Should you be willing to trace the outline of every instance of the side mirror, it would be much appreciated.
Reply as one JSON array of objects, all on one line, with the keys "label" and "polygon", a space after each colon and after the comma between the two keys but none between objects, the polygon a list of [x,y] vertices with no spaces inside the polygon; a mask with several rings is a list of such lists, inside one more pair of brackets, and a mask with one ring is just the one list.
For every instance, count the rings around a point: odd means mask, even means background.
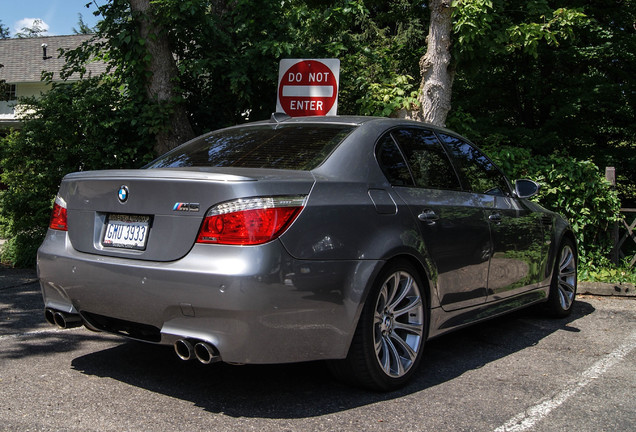
[{"label": "side mirror", "polygon": [[515,181],[515,191],[518,198],[529,198],[535,195],[539,192],[540,186],[539,184],[531,180],[527,179],[520,179]]}]

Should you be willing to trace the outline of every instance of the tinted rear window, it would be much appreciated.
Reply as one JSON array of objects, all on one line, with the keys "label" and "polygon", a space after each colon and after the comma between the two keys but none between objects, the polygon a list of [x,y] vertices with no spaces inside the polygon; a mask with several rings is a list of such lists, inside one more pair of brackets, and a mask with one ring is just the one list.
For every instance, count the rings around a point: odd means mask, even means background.
[{"label": "tinted rear window", "polygon": [[277,169],[308,170],[315,169],[352,130],[356,126],[327,124],[311,124],[309,125],[268,125],[244,127],[218,131],[176,148],[150,163],[146,168],[212,167],[272,168]]}]

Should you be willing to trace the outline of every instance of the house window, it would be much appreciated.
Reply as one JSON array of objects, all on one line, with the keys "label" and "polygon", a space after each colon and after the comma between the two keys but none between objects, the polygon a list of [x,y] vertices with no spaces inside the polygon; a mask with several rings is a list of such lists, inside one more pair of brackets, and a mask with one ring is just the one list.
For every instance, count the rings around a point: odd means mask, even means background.
[{"label": "house window", "polygon": [[[5,92],[4,96],[2,100],[9,101],[17,100],[16,91],[16,84],[5,84],[4,87]],[[0,89],[2,88],[1,86]]]}]

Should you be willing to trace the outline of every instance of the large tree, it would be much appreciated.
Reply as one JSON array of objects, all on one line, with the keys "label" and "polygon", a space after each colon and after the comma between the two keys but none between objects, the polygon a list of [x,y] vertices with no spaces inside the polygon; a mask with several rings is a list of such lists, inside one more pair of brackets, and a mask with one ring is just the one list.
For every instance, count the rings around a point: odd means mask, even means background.
[{"label": "large tree", "polygon": [[422,121],[441,126],[445,125],[446,118],[451,108],[451,98],[454,75],[454,66],[451,62],[451,50],[452,16],[451,0],[429,0],[430,19],[429,32],[427,40],[427,49],[425,54],[420,60],[421,85],[418,97],[421,107],[416,117]]},{"label": "large tree", "polygon": [[141,113],[140,117],[133,120],[147,133],[155,138],[155,154],[159,155],[194,137],[184,103],[174,52],[170,42],[170,28],[164,25],[170,18],[164,16],[158,11],[160,2],[152,2],[148,0],[111,0],[96,7],[103,18],[98,24],[94,38],[79,47],[66,53],[67,64],[66,71],[62,76],[85,72],[85,64],[95,58],[100,59],[108,64],[108,70],[102,79],[119,81],[123,84]]},{"label": "large tree", "polygon": [[[636,207],[636,123],[636,81],[632,78],[636,66],[636,27],[636,1],[627,1],[599,4],[574,0],[561,2],[562,9],[550,9],[548,2],[505,1],[506,13],[489,13],[487,24],[492,37],[477,36],[469,41],[472,52],[462,47],[453,92],[453,108],[448,119],[449,126],[463,131],[486,146],[512,146],[531,150],[533,154],[546,156],[556,152],[581,159],[592,159],[599,167],[616,166],[624,207]],[[468,37],[471,33],[457,30],[457,17],[455,38]],[[494,43],[503,36],[506,44]],[[549,32],[556,33],[553,40]]]},{"label": "large tree", "polygon": [[[196,134],[245,121],[266,119],[275,108],[278,63],[281,58],[340,58],[339,114],[393,115],[401,109],[438,124],[445,124],[479,142],[506,164],[509,172],[530,173],[519,161],[539,159],[548,167],[556,149],[561,151],[558,162],[569,161],[563,154],[623,164],[618,171],[634,173],[636,147],[634,116],[634,3],[625,1],[596,7],[584,0],[566,0],[560,9],[550,0],[456,0],[452,4],[438,0],[328,0],[231,0],[110,0],[99,4],[102,17],[94,41],[68,53],[69,73],[86,71],[85,64],[96,56],[109,64],[109,72],[94,81],[109,89],[108,97],[100,100],[107,107],[104,125],[110,127],[109,136],[117,137],[108,152],[136,167],[148,158],[143,154],[148,139],[154,140],[157,153],[184,140],[173,126],[190,124]],[[101,145],[100,135],[79,130],[81,113],[63,108],[54,110],[58,100],[47,100],[54,103],[46,112],[55,112],[64,128],[51,128],[44,142],[67,142],[65,136],[72,132],[78,137],[78,148],[95,148]],[[15,154],[32,155],[33,136],[13,140]],[[73,106],[89,109],[95,99],[85,101],[82,92],[91,86],[72,92]],[[581,210],[590,200],[583,199],[574,205],[557,192],[559,205]],[[7,180],[22,168],[11,163],[16,157],[5,158]],[[99,162],[83,153],[81,169],[99,168]],[[24,184],[37,183],[39,174],[36,170],[24,178]],[[60,165],[53,175],[61,176],[75,165]],[[435,70],[447,80],[429,79],[426,72]],[[178,137],[165,146],[158,146],[166,134]],[[28,205],[17,201],[6,208],[20,209]],[[555,174],[578,171],[553,168]],[[549,181],[563,185],[561,176]],[[167,65],[166,74],[157,71]],[[35,100],[32,111],[39,112]],[[161,45],[156,52],[153,41]],[[17,194],[25,201],[29,195]]]},{"label": "large tree", "polygon": [[[560,41],[571,36],[573,27],[580,23],[584,15],[575,9],[551,8],[546,0],[534,0],[526,2],[519,2],[514,0],[429,0],[428,6],[430,17],[426,52],[420,60],[421,82],[418,95],[419,110],[407,114],[411,117],[442,126],[446,125],[446,118],[452,106],[451,99],[453,84],[456,71],[463,66],[461,62],[467,58],[483,58],[494,53],[521,51],[535,56],[542,42],[548,45],[558,45]],[[511,9],[519,9],[519,14],[511,13]]]},{"label": "large tree", "polygon": [[150,0],[130,0],[132,16],[138,27],[138,42],[146,48],[147,54],[145,58],[145,88],[148,99],[151,103],[155,103],[160,107],[166,106],[168,111],[165,127],[159,128],[156,135],[155,154],[161,154],[194,137],[194,133],[190,124],[183,104],[176,102],[178,96],[175,90],[175,84],[177,80],[177,69],[168,38],[167,32],[156,12],[156,6],[150,4]]}]

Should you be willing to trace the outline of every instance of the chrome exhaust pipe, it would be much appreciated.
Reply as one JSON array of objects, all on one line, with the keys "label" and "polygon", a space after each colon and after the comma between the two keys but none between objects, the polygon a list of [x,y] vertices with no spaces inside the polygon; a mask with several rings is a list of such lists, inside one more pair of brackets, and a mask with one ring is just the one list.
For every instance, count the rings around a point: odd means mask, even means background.
[{"label": "chrome exhaust pipe", "polygon": [[52,325],[57,325],[54,318],[55,312],[54,310],[49,308],[45,308],[44,314],[47,322]]},{"label": "chrome exhaust pipe", "polygon": [[78,327],[82,325],[82,320],[79,314],[70,314],[59,311],[55,311],[53,314],[54,323],[58,325],[61,328],[66,329],[71,328]]},{"label": "chrome exhaust pipe", "polygon": [[192,359],[195,357],[194,352],[194,348],[191,342],[186,339],[178,339],[174,344],[174,349],[178,357],[182,360],[187,361]]},{"label": "chrome exhaust pipe", "polygon": [[194,352],[197,358],[201,363],[205,364],[209,364],[220,360],[220,356],[214,346],[206,342],[198,342],[194,347]]}]

